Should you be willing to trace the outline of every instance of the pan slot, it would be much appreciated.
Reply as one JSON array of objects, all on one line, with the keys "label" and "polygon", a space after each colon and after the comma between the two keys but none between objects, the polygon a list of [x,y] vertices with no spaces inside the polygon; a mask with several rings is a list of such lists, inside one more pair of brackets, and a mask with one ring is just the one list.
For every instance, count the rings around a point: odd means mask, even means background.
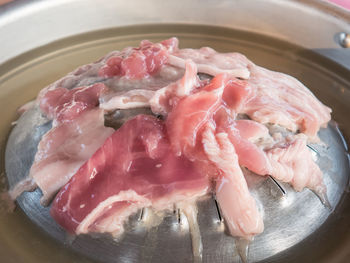
[{"label": "pan slot", "polygon": [[284,197],[286,195],[286,191],[275,179],[271,176],[269,176],[269,178],[273,183],[276,187],[276,189],[278,189],[280,194],[279,195],[280,197]]},{"label": "pan slot", "polygon": [[183,222],[182,221],[181,211],[178,207],[176,210],[177,223],[180,225],[182,225]]},{"label": "pan slot", "polygon": [[307,145],[308,148],[316,154],[319,155],[319,153],[313,146],[309,145]]},{"label": "pan slot", "polygon": [[218,203],[215,196],[213,196],[213,198],[217,212],[218,218],[219,219],[218,222],[219,224],[223,223],[223,217]]},{"label": "pan slot", "polygon": [[145,210],[145,208],[142,208],[140,211],[138,219],[139,222],[144,220]]}]

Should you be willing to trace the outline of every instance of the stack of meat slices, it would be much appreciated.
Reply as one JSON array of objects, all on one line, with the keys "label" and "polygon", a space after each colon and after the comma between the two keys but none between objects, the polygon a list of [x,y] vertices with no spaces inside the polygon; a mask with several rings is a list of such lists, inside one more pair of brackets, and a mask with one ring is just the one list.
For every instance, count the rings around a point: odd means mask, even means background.
[{"label": "stack of meat slices", "polygon": [[[319,142],[317,135],[320,128],[326,126],[330,119],[330,109],[322,104],[305,86],[293,77],[259,67],[239,53],[219,53],[210,48],[192,49],[178,49],[178,39],[173,38],[157,43],[142,41],[139,47],[112,52],[95,63],[83,66],[40,92],[37,102],[44,114],[53,120],[53,127],[41,140],[28,178],[43,191],[42,203],[47,205],[52,199],[51,215],[61,226],[71,233],[105,232],[117,235],[123,232],[123,224],[131,214],[142,208],[151,207],[157,210],[171,209],[175,203],[193,202],[198,198],[209,193],[215,193],[227,226],[232,235],[249,239],[264,230],[262,215],[249,191],[241,167],[245,167],[259,176],[271,176],[281,181],[290,183],[298,192],[307,187],[326,199],[326,191],[321,170],[315,163],[307,146],[307,142]],[[149,107],[155,115],[138,115],[128,120],[117,131],[104,125],[104,113],[141,107]],[[199,79],[198,72],[212,76],[211,81]],[[283,127],[285,132],[281,132],[268,128],[271,124]],[[12,192],[14,199],[20,191],[16,186]]]}]

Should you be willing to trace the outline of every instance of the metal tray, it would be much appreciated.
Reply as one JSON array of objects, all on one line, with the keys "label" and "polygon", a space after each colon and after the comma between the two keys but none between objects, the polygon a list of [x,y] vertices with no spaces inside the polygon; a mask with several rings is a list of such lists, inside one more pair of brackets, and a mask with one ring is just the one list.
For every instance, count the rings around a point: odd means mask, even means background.
[{"label": "metal tray", "polygon": [[[0,35],[2,39],[0,55],[0,104],[2,115],[0,123],[2,172],[4,169],[4,150],[12,121],[16,120],[16,108],[26,102],[34,98],[39,90],[78,66],[92,61],[111,50],[137,44],[141,39],[157,40],[172,36],[179,37],[182,47],[193,47],[210,46],[221,51],[237,51],[245,54],[256,63],[266,67],[288,73],[300,79],[326,104],[334,108],[333,118],[338,122],[346,141],[350,136],[350,127],[348,115],[350,108],[350,66],[349,51],[339,45],[339,33],[350,31],[349,23],[350,16],[331,6],[313,1],[296,2],[292,1],[244,1],[157,1],[131,1],[127,3],[120,1],[99,1],[98,5],[93,1],[71,1],[67,4],[63,1],[23,1],[19,0],[0,8]],[[28,218],[18,207],[14,213],[7,213],[0,205],[0,253],[2,262],[93,262],[52,239],[33,223]],[[289,250],[268,259],[269,262],[346,262],[350,249],[350,194],[344,194],[338,206],[322,227],[308,238]],[[132,262],[136,260],[134,256],[126,254],[120,258],[120,262]],[[212,262],[221,262],[220,256],[212,258]],[[152,262],[156,259],[149,256],[147,262]],[[2,189],[7,185],[4,180],[1,185]],[[169,256],[168,262],[172,255],[170,249]],[[5,178],[3,172],[1,179]]]}]

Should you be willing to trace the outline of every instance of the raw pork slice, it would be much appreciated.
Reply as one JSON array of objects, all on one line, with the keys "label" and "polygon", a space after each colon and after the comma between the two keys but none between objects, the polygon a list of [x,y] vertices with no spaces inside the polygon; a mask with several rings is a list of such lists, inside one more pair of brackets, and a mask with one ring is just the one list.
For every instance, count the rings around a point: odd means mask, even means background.
[{"label": "raw pork slice", "polygon": [[250,73],[247,67],[250,62],[244,55],[237,53],[218,53],[213,49],[208,47],[204,47],[199,49],[179,49],[170,55],[167,63],[184,69],[186,60],[192,60],[197,66],[198,72],[203,73],[214,76],[225,73],[233,77],[241,78],[245,79],[249,78]]},{"label": "raw pork slice", "polygon": [[262,232],[264,228],[262,217],[258,210],[254,199],[249,192],[248,187],[241,169],[238,164],[237,154],[226,133],[219,133],[215,135],[211,128],[207,128],[203,134],[203,143],[204,149],[210,161],[214,163],[220,172],[220,174],[216,180],[216,197],[231,235],[236,236],[243,237],[250,240],[253,236]]},{"label": "raw pork slice", "polygon": [[[97,61],[80,67],[41,91],[38,97],[38,102],[44,104],[43,111],[52,109],[45,109],[46,99],[54,98],[67,97],[67,90],[71,90],[86,87],[92,86],[93,84],[104,85],[108,88],[98,97],[103,106],[107,110],[119,109],[122,101],[118,98],[113,100],[114,96],[122,96],[129,91],[133,93],[126,95],[126,99],[132,98],[131,101],[135,102],[135,93],[140,89],[141,96],[148,98],[151,92],[166,86],[172,82],[178,80],[183,74],[183,69],[166,64],[169,54],[178,49],[178,41],[175,37],[157,43],[153,43],[146,40],[142,41],[138,47],[130,47],[126,48],[121,51],[115,51],[111,52]],[[141,107],[139,103],[127,103],[127,107]],[[52,99],[49,104],[53,103]],[[49,96],[45,95],[49,92]],[[115,101],[115,109],[113,106]]]},{"label": "raw pork slice", "polygon": [[[242,172],[238,164],[238,160],[252,170],[266,175],[269,171],[269,163],[264,152],[248,140],[261,134],[266,134],[267,130],[248,122],[239,121],[236,126],[234,108],[239,108],[241,104],[238,100],[234,102],[231,100],[225,101],[226,87],[234,97],[244,100],[245,96],[241,95],[243,90],[239,88],[233,89],[228,74],[220,74],[212,79],[210,83],[199,91],[180,100],[169,114],[166,122],[174,151],[179,155],[183,155],[211,170],[209,174],[216,182],[216,194],[225,219],[232,235],[249,239],[253,236],[263,231],[262,217],[258,210],[254,199],[250,194]],[[248,137],[241,136],[239,129],[248,128]],[[235,145],[238,150],[236,154]]]},{"label": "raw pork slice", "polygon": [[[208,121],[212,120],[214,113],[218,110],[222,103],[222,94],[227,82],[227,77],[225,74],[221,74],[212,79],[212,82],[199,91],[189,96],[182,98],[171,111],[166,121],[169,135],[173,149],[178,155],[184,154],[192,159],[196,153],[191,154],[195,147],[197,140],[197,135],[206,124]],[[167,99],[173,99],[172,97]]]},{"label": "raw pork slice", "polygon": [[91,157],[92,155],[114,131],[112,128],[108,128],[104,126],[104,115],[103,110],[97,108],[87,111],[80,115],[72,121],[62,123],[53,128],[44,135],[39,144],[35,159],[28,176],[33,179],[42,191],[43,195],[41,202],[46,205],[56,193],[68,182],[71,177],[87,159]]},{"label": "raw pork slice", "polygon": [[251,141],[256,137],[261,138],[268,135],[265,134],[260,124],[252,121],[244,121],[240,120],[238,121],[234,121],[230,126],[229,124],[226,128],[221,126],[219,130],[221,129],[226,131],[229,139],[233,145],[238,156],[239,164],[247,168],[251,171],[257,174],[262,175],[266,175],[271,174],[272,168],[268,159],[264,151]]},{"label": "raw pork slice", "polygon": [[101,94],[109,90],[104,84],[100,83],[85,87],[78,87],[71,90],[64,88],[48,89],[41,93],[38,99],[40,108],[47,117],[53,119],[52,127],[42,138],[40,142],[28,177],[17,184],[11,192],[12,197],[15,198],[24,191],[33,190],[38,186],[42,191],[43,195],[41,201],[42,204],[47,205],[50,200],[71,177],[86,160],[102,145],[106,138],[112,134],[114,130],[104,126],[104,113],[102,109],[97,108]]},{"label": "raw pork slice", "polygon": [[323,176],[322,172],[312,158],[312,155],[307,146],[307,136],[300,134],[289,138],[287,138],[284,143],[278,145],[269,150],[266,151],[272,167],[272,176],[281,181],[290,183],[294,188],[295,190],[300,191],[306,187],[316,192],[324,203],[326,200],[326,187],[323,182]]},{"label": "raw pork slice", "polygon": [[167,61],[169,53],[170,52],[175,49],[177,49],[178,44],[178,40],[175,38],[171,38],[173,39],[166,40],[160,43],[155,44],[147,40],[143,40],[138,48],[126,48],[121,52],[114,55],[108,58],[106,65],[99,69],[99,75],[104,77],[123,76],[130,79],[137,79],[146,78],[158,72],[162,66]]},{"label": "raw pork slice", "polygon": [[283,73],[275,72],[254,65],[250,67],[251,75],[247,83],[252,88],[253,92],[247,103],[241,113],[246,113],[252,119],[264,124],[271,123],[283,126],[294,132],[299,131],[307,135],[312,140],[317,141],[317,132],[328,123],[331,118],[330,114],[331,109],[325,106],[300,82],[294,78]]},{"label": "raw pork slice", "polygon": [[180,98],[190,95],[192,91],[196,88],[200,86],[200,81],[197,75],[197,66],[190,60],[186,62],[185,73],[181,79],[176,82],[172,83],[165,87],[161,89],[157,90],[149,102],[152,110],[155,114],[160,114],[166,116],[168,112],[170,112]]},{"label": "raw pork slice", "polygon": [[85,87],[80,87],[69,90],[65,88],[58,88],[41,93],[38,99],[39,101],[40,108],[45,114],[49,118],[54,120],[54,127],[56,124],[56,122],[62,122],[71,121],[75,119],[82,113],[99,105],[99,98],[103,93],[107,92],[108,88],[104,84],[100,83]]},{"label": "raw pork slice", "polygon": [[87,161],[61,190],[54,200],[51,210],[51,214],[58,223],[71,233],[108,232],[117,235],[123,230],[123,220],[139,208],[151,206],[157,209],[171,208],[172,204],[185,200],[189,200],[206,194],[209,189],[209,181],[207,176],[200,174],[195,168],[194,164],[183,156],[175,156],[171,150],[163,122],[151,116],[140,115],[128,121],[110,137],[106,141],[100,149]]},{"label": "raw pork slice", "polygon": [[107,111],[112,111],[118,109],[127,109],[136,108],[149,107],[149,102],[151,98],[155,95],[155,91],[151,90],[137,89],[136,90],[132,90],[125,92],[120,93],[122,94],[116,94],[108,100],[106,100],[102,103],[100,104],[100,108],[101,108]]},{"label": "raw pork slice", "polygon": [[[171,207],[174,203],[192,201],[214,189],[224,217],[231,234],[248,239],[263,231],[262,217],[254,199],[250,194],[240,165],[259,175],[270,175],[279,180],[290,183],[298,192],[306,187],[325,197],[326,191],[320,170],[312,159],[306,144],[308,140],[317,141],[317,132],[329,122],[331,110],[320,102],[306,87],[293,77],[256,66],[243,55],[236,53],[219,53],[210,48],[192,49],[178,49],[178,39],[172,38],[158,43],[143,40],[138,47],[130,47],[110,53],[96,62],[83,66],[41,91],[37,101],[45,114],[53,120],[53,128],[45,135],[40,143],[29,177],[35,180],[23,180],[24,187],[34,187],[36,182],[44,193],[43,199],[47,200],[62,187],[51,208],[52,217],[63,227],[72,233],[107,232],[116,235],[123,232],[123,223],[133,213],[141,208],[150,206],[160,210]],[[140,115],[128,121],[116,132],[103,126],[103,110],[108,111],[112,117],[115,109],[132,109],[137,113],[140,107],[150,107],[154,114],[162,115],[164,122],[151,116]],[[287,132],[276,135],[265,127],[271,124],[284,127]],[[213,77],[212,81],[199,79],[196,73],[204,73]],[[251,120],[241,120],[244,115]],[[217,184],[211,189],[211,182]]]},{"label": "raw pork slice", "polygon": [[[231,142],[234,146],[236,150],[240,164],[261,175],[269,174],[270,170],[270,164],[264,152],[252,142],[248,138],[267,136],[268,133],[267,128],[263,129],[260,124],[250,121],[235,120],[236,114],[236,110],[242,107],[243,102],[250,93],[244,86],[238,85],[229,78],[227,74],[220,74],[212,79],[210,83],[196,92],[180,100],[171,111],[166,121],[169,134],[173,149],[178,154],[183,154],[193,160],[200,158],[200,152],[196,144],[200,143],[201,133],[203,129],[208,123],[212,123],[218,130],[227,133]],[[170,99],[175,100],[172,96]]]}]

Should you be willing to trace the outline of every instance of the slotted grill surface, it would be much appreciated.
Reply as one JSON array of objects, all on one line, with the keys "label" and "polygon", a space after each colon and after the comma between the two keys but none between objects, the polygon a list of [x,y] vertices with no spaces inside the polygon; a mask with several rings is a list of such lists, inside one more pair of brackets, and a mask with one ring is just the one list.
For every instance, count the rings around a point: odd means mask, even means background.
[{"label": "slotted grill surface", "polygon": [[[18,203],[28,216],[52,236],[85,254],[97,259],[107,262],[120,262],[124,257],[142,262],[148,261],[153,262],[155,258],[164,258],[170,253],[176,253],[175,263],[181,258],[181,262],[192,262],[191,241],[189,234],[189,225],[186,217],[179,208],[174,209],[174,213],[167,213],[162,223],[154,227],[149,227],[149,219],[146,215],[146,209],[141,210],[131,218],[127,225],[125,236],[114,242],[108,235],[96,237],[80,236],[72,242],[68,242],[66,234],[51,218],[49,214],[49,207],[42,207],[39,202],[41,194],[39,190],[31,193],[25,193],[18,199]],[[265,259],[294,245],[305,238],[318,228],[331,213],[310,190],[305,190],[300,193],[294,192],[289,185],[278,182],[270,177],[265,178],[251,175],[248,181],[250,189],[264,215],[265,231],[250,244],[249,253],[249,261],[257,261]],[[7,148],[7,172],[11,186],[27,174],[31,165],[40,138],[50,127],[50,122],[41,116],[39,110],[35,109],[24,114],[12,132]],[[211,262],[212,258],[221,258],[223,262],[239,261],[235,240],[226,233],[223,220],[218,206],[214,198],[210,196],[198,202],[198,220],[204,248],[203,257],[203,262]],[[317,145],[311,146],[317,154],[317,159],[324,172],[330,201],[332,207],[336,206],[346,183],[340,176],[341,172],[335,167],[322,167],[328,163],[340,163],[342,146],[338,132],[331,127],[320,132],[321,139],[328,145],[332,145],[327,148]]]},{"label": "slotted grill surface", "polygon": [[[141,210],[129,219],[124,236],[117,241],[113,240],[107,235],[90,236],[86,235],[76,237],[73,241],[50,217],[48,207],[42,207],[39,202],[41,196],[40,189],[30,193],[23,193],[17,200],[19,205],[31,220],[56,239],[73,249],[93,259],[104,262],[165,262],[192,262],[193,258],[188,221],[180,209],[167,213],[159,225],[151,228],[146,215],[149,211]],[[287,254],[287,249],[297,245],[303,240],[316,232],[332,212],[321,203],[317,196],[307,189],[297,194],[288,184],[280,183],[269,177],[264,178],[249,176],[248,182],[252,194],[255,198],[264,216],[265,231],[256,237],[250,245],[248,258],[250,262],[279,259]],[[221,38],[206,36],[189,37],[187,33],[181,37],[181,33],[172,33],[180,37],[183,47],[211,46],[222,51],[238,51],[245,54],[256,63],[285,72],[293,73],[293,69],[305,70],[299,76],[317,95],[322,94],[321,99],[330,106],[333,99],[326,90],[318,85],[332,80],[330,76],[316,70],[306,60],[292,61],[275,50],[263,48],[249,42],[244,42],[242,36],[233,34],[231,38]],[[50,122],[41,116],[38,110],[33,109],[23,115],[12,131],[6,148],[6,171],[10,187],[26,176],[33,160],[37,145],[41,137],[50,127]],[[349,163],[343,140],[336,126],[332,123],[328,128],[320,131],[320,136],[326,146],[309,145],[323,173],[328,190],[328,196],[332,209],[336,207],[347,186],[349,172]],[[214,198],[210,196],[198,202],[198,220],[203,246],[203,262],[239,262],[240,260],[236,247],[235,239],[227,234],[220,212]],[[115,49],[125,46],[135,44],[141,39],[147,38],[155,41],[170,36],[164,33],[164,36],[139,35],[131,40],[109,39],[104,44],[100,39],[94,48],[92,42],[80,49],[72,48],[71,59],[78,58],[92,51],[101,56],[116,43]],[[52,67],[59,52],[50,58]],[[70,70],[61,65],[62,74]],[[87,62],[83,60],[78,65]],[[294,75],[298,77],[298,71]]]}]

